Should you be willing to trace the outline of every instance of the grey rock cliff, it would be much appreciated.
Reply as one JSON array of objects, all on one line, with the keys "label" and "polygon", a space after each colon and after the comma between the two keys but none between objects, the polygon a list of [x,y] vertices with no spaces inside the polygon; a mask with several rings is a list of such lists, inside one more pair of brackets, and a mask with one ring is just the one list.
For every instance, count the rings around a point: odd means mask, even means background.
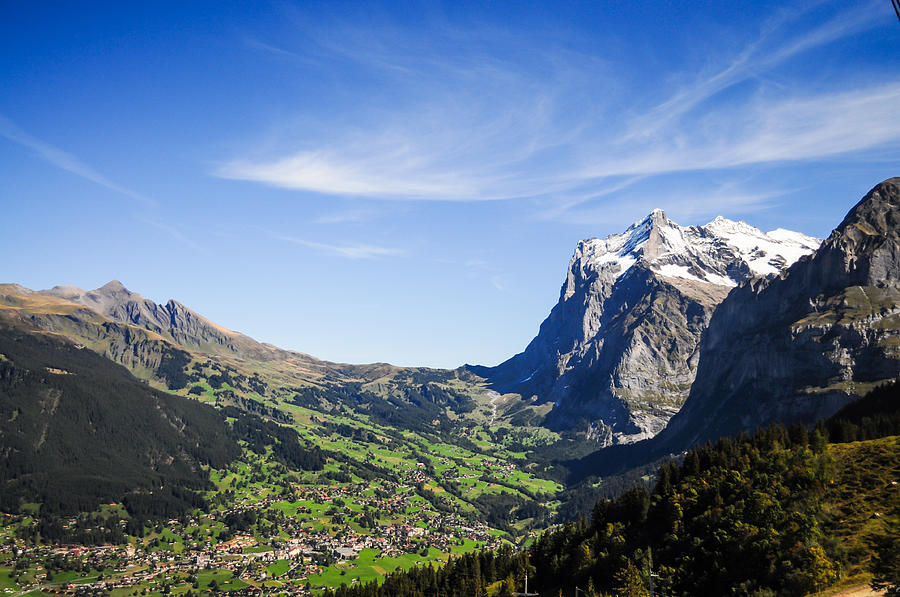
[{"label": "grey rock cliff", "polygon": [[679,409],[687,397],[696,372],[699,339],[717,305],[736,284],[757,275],[773,275],[820,244],[818,240],[782,229],[766,234],[746,224],[719,218],[702,227],[682,227],[669,220],[661,210],[656,210],[621,234],[581,241],[574,252],[558,302],[526,350],[494,368],[476,368],[476,372],[487,377],[497,391],[517,393],[538,403],[552,401],[554,406],[546,422],[552,427],[584,429],[603,445],[632,442],[655,436]]},{"label": "grey rock cliff", "polygon": [[892,178],[876,186],[855,206],[814,255],[793,265],[782,275],[769,280],[754,280],[734,289],[716,311],[702,340],[696,380],[684,407],[658,439],[674,446],[684,446],[774,421],[810,423],[835,412],[839,407],[866,392],[879,382],[900,377],[900,178]]}]

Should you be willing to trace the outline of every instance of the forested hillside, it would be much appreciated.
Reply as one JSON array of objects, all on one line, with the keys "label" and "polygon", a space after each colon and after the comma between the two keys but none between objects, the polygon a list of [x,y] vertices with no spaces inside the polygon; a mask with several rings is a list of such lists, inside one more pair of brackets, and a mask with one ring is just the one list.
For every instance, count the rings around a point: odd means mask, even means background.
[{"label": "forested hillside", "polygon": [[[323,457],[319,451],[300,444],[296,431],[239,411],[224,413],[196,401],[158,391],[136,380],[126,369],[97,354],[59,338],[18,327],[0,325],[0,443],[4,451],[0,463],[0,512],[19,512],[26,503],[40,503],[40,516],[47,524],[40,530],[45,541],[60,537],[52,532],[56,516],[95,511],[101,503],[122,502],[131,516],[130,529],[141,529],[137,521],[174,517],[204,504],[198,491],[212,488],[207,469],[224,467],[241,454],[240,440],[246,441],[252,450],[262,452],[271,445],[274,459],[302,469],[322,468]],[[105,540],[120,540],[118,535]]]},{"label": "forested hillside", "polygon": [[337,597],[421,595],[505,595],[522,590],[526,567],[529,571],[529,589],[544,595],[573,594],[576,587],[591,594],[645,595],[649,593],[671,595],[804,595],[827,587],[870,563],[897,561],[900,492],[900,441],[899,384],[879,389],[811,431],[799,425],[790,429],[777,425],[693,449],[679,462],[662,465],[652,492],[639,485],[616,499],[597,502],[591,516],[543,534],[526,552],[469,553],[439,570],[425,568],[388,576],[383,584],[337,589]]}]

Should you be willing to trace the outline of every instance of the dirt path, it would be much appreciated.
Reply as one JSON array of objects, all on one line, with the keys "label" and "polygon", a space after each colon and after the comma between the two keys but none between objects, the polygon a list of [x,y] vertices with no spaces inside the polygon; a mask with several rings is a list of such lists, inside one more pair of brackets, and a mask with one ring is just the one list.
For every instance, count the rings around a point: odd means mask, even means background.
[{"label": "dirt path", "polygon": [[832,593],[829,597],[878,597],[886,593],[883,591],[874,592],[868,584],[864,584],[844,589],[836,593]]}]

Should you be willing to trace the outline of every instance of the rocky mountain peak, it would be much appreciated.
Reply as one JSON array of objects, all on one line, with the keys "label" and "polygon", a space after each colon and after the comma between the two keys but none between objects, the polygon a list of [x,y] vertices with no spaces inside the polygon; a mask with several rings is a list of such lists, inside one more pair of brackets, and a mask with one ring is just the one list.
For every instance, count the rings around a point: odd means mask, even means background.
[{"label": "rocky mountain peak", "polygon": [[848,214],[823,245],[822,266],[835,270],[842,269],[843,276],[838,277],[844,284],[897,286],[900,272],[900,176],[887,180],[874,187]]},{"label": "rocky mountain peak", "polygon": [[102,297],[125,294],[128,295],[141,296],[129,291],[119,280],[113,280],[100,287],[92,290],[87,291],[77,286],[71,285],[58,285],[48,290],[39,291],[41,294],[68,298],[73,297],[91,295],[98,297]]},{"label": "rocky mountain peak", "polygon": [[181,345],[214,351],[222,349],[228,352],[236,352],[239,345],[247,350],[256,350],[259,346],[245,337],[215,324],[178,302],[170,299],[166,304],[159,304],[127,289],[119,280],[113,280],[99,288],[87,291],[71,286],[58,286],[40,293],[58,297],[88,307],[116,321],[140,327],[168,338]]},{"label": "rocky mountain peak", "polygon": [[748,224],[742,220],[737,221],[731,220],[722,216],[717,216],[710,222],[703,226],[704,229],[719,236],[724,236],[728,235],[741,234],[753,236],[757,236],[761,234],[760,230]]},{"label": "rocky mountain peak", "polygon": [[99,294],[112,294],[124,292],[125,293],[130,293],[126,287],[118,280],[112,280],[94,291]]},{"label": "rocky mountain peak", "polygon": [[616,279],[622,275],[633,265],[645,257],[652,258],[660,252],[660,248],[669,244],[667,240],[678,226],[669,220],[662,209],[654,209],[650,214],[630,226],[622,233],[610,235],[603,239],[593,238],[582,240],[577,245],[570,267],[572,273],[580,272],[583,278],[599,275],[602,271],[609,279]]},{"label": "rocky mountain peak", "polygon": [[43,294],[54,296],[61,298],[66,298],[70,296],[84,295],[85,291],[79,287],[71,285],[58,285],[49,290],[42,291]]},{"label": "rocky mountain peak", "polygon": [[604,278],[612,282],[625,274],[632,266],[638,263],[664,276],[731,287],[752,277],[777,274],[802,256],[810,253],[820,245],[821,240],[803,234],[782,229],[766,233],[742,221],[735,221],[719,216],[703,227],[691,226],[683,227],[668,219],[663,210],[655,209],[648,216],[633,224],[622,233],[611,235],[603,239],[593,238],[579,242],[570,265],[570,278],[563,290],[562,297],[572,296],[576,279]]},{"label": "rocky mountain peak", "polygon": [[894,177],[886,180],[874,187],[848,214],[836,230],[836,234],[858,238],[866,238],[874,236],[881,236],[887,239],[896,240],[900,237],[900,177]]},{"label": "rocky mountain peak", "polygon": [[719,217],[704,226],[679,226],[658,208],[620,233],[579,241],[571,261],[559,300],[526,350],[494,368],[481,370],[499,391],[518,393],[537,402],[553,401],[552,426],[589,428],[602,443],[626,443],[657,434],[686,398],[696,370],[698,341],[714,310],[731,288],[754,277],[775,274],[817,248],[820,240],[786,230],[770,235],[746,223]]}]

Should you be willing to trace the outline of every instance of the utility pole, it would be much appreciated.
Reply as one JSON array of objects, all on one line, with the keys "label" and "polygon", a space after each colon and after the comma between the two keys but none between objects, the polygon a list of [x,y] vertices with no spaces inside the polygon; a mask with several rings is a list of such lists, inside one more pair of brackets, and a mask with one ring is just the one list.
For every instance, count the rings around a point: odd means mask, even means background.
[{"label": "utility pole", "polygon": [[530,554],[526,554],[525,576],[524,583],[524,592],[520,593],[513,593],[513,596],[518,597],[537,597],[540,593],[528,593],[528,571],[530,556]]},{"label": "utility pole", "polygon": [[536,597],[540,594],[536,592],[534,593],[528,593],[528,573],[526,568],[525,577],[524,592],[516,592],[512,594],[515,597]]}]

